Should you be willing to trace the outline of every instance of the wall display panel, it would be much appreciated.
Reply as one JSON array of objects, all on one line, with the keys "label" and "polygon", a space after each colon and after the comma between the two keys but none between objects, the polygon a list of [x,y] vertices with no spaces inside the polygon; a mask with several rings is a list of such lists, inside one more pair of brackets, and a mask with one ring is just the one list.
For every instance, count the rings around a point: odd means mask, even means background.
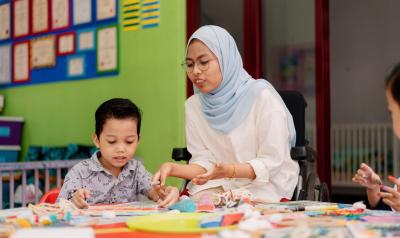
[{"label": "wall display panel", "polygon": [[107,76],[118,75],[119,71],[119,47],[118,0],[0,0],[0,58],[1,62],[0,69],[0,88],[64,81],[67,80],[88,79]]}]

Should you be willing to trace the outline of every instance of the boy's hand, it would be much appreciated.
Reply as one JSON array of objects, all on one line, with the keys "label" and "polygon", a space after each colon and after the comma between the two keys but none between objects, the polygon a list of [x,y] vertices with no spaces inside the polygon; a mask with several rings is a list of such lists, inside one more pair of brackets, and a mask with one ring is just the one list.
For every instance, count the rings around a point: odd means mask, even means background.
[{"label": "boy's hand", "polygon": [[90,191],[85,189],[78,189],[72,196],[72,197],[70,200],[71,202],[79,208],[81,209],[84,208],[88,208],[89,204],[86,201],[86,199],[90,197]]},{"label": "boy's hand", "polygon": [[396,189],[386,186],[381,186],[381,189],[387,192],[380,192],[379,195],[383,198],[383,202],[391,207],[397,212],[399,212],[400,210],[400,181],[394,177],[392,176],[388,176],[389,180],[394,183],[397,187]]},{"label": "boy's hand", "polygon": [[164,163],[163,163],[153,177],[152,182],[152,184],[155,189],[159,189],[159,188],[164,186],[165,184],[166,179],[171,173],[173,168],[173,164],[168,162]]},{"label": "boy's hand", "polygon": [[179,199],[179,192],[178,188],[170,186],[168,186],[161,190],[163,190],[163,195],[161,195],[159,201],[158,200],[158,205],[161,207],[168,207],[172,205],[178,201]]},{"label": "boy's hand", "polygon": [[206,183],[210,180],[224,178],[228,178],[232,176],[234,172],[234,165],[225,164],[221,163],[215,163],[213,169],[203,174],[201,174],[192,179],[192,183],[198,185],[202,185]]},{"label": "boy's hand", "polygon": [[368,189],[378,189],[380,185],[382,185],[381,179],[380,178],[369,166],[364,163],[362,163],[357,171],[357,172],[352,179],[353,182],[360,184],[360,185],[365,187]]}]

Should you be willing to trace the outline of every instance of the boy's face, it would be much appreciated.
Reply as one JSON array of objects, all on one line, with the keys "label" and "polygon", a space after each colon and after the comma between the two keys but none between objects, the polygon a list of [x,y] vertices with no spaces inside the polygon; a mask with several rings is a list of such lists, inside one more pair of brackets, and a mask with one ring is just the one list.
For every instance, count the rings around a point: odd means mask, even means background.
[{"label": "boy's face", "polygon": [[395,135],[399,138],[400,138],[400,105],[396,102],[392,96],[391,92],[388,90],[386,90],[386,96],[388,105],[388,109],[391,113],[392,120],[392,124]]},{"label": "boy's face", "polygon": [[101,155],[100,160],[103,166],[111,172],[116,170],[120,171],[124,165],[126,165],[128,162],[134,155],[138,144],[139,136],[137,133],[137,121],[132,118],[121,119],[111,118],[106,120],[99,138],[98,139],[95,133],[93,136],[93,141],[96,146],[100,149]]}]

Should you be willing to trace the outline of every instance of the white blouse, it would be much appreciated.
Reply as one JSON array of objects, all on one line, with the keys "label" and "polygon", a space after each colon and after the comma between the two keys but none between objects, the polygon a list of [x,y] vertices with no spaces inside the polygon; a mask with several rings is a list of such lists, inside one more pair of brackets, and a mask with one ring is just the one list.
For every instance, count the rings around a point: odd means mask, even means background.
[{"label": "white blouse", "polygon": [[194,194],[205,189],[222,186],[225,191],[240,188],[245,188],[251,192],[254,198],[269,202],[276,202],[283,198],[291,198],[297,183],[299,172],[298,162],[291,160],[289,143],[290,138],[286,112],[282,102],[267,88],[257,97],[248,115],[242,123],[228,134],[224,134],[213,129],[203,115],[201,103],[197,94],[192,96],[185,102],[186,118],[186,137],[187,147],[192,156],[189,164],[196,164],[204,167],[207,171],[213,168],[213,163],[250,163],[256,175],[256,179],[223,179],[211,180],[203,185],[196,185],[189,183],[189,193]]}]

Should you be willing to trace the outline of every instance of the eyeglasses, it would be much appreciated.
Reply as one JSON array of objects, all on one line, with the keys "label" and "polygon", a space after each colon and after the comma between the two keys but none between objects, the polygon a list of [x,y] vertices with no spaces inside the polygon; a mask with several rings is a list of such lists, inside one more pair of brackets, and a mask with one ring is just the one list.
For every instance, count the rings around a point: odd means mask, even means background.
[{"label": "eyeglasses", "polygon": [[197,65],[198,69],[202,71],[204,71],[208,70],[210,61],[214,59],[202,59],[200,60],[194,61],[188,60],[182,63],[181,66],[185,69],[187,73],[192,73],[196,65]]}]

